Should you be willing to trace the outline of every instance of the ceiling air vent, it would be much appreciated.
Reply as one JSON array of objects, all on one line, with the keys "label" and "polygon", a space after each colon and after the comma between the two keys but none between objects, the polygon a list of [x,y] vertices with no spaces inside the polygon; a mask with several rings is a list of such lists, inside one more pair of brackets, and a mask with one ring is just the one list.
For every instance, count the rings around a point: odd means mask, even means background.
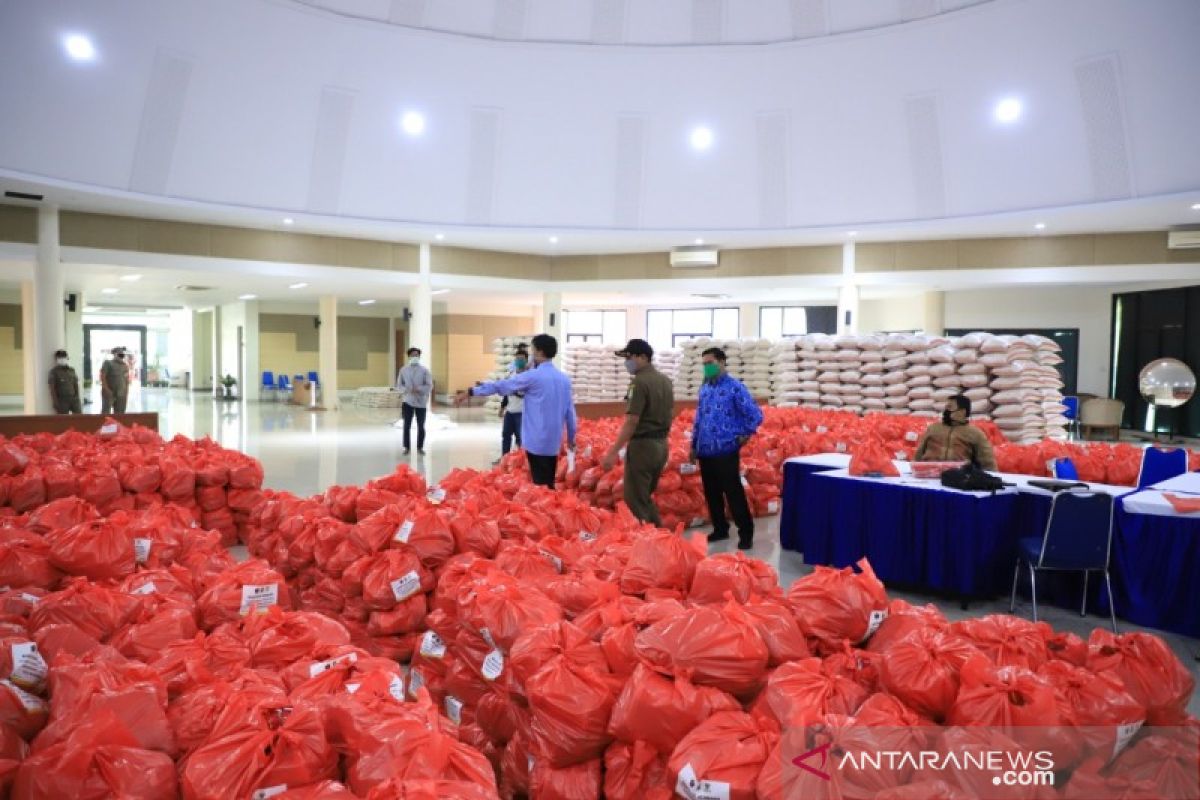
[{"label": "ceiling air vent", "polygon": [[1200,229],[1195,230],[1177,230],[1168,232],[1168,249],[1191,249],[1200,248]]},{"label": "ceiling air vent", "polygon": [[195,292],[200,292],[211,291],[213,287],[198,286],[190,285],[178,285],[174,288],[178,291],[194,293]]},{"label": "ceiling air vent", "polygon": [[14,191],[5,191],[4,195],[8,198],[38,202],[43,200],[44,196],[40,194],[36,194]]}]

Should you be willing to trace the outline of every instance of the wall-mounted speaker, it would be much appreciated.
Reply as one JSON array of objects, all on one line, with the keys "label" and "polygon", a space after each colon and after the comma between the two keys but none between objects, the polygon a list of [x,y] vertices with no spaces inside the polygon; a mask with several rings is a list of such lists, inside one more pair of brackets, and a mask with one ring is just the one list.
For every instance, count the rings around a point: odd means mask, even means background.
[{"label": "wall-mounted speaker", "polygon": [[77,308],[77,294],[71,293],[66,296],[64,301],[66,308],[69,313],[75,313]]},{"label": "wall-mounted speaker", "polygon": [[409,308],[405,307],[403,310],[403,314],[402,317],[405,322],[411,321],[413,314]]},{"label": "wall-mounted speaker", "polygon": [[556,314],[552,312],[549,315],[549,327],[554,328],[556,319]]},{"label": "wall-mounted speaker", "polygon": [[321,325],[321,320],[319,316],[313,318],[314,326],[314,328],[319,329]]}]

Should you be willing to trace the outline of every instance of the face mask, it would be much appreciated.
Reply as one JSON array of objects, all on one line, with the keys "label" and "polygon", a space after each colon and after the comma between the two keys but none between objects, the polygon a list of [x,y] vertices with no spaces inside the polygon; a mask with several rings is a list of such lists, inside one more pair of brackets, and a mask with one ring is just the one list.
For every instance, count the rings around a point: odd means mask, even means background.
[{"label": "face mask", "polygon": [[57,358],[56,362],[58,366],[68,366],[68,358]]},{"label": "face mask", "polygon": [[703,366],[703,375],[706,380],[710,380],[716,378],[720,373],[720,365],[716,363],[705,363]]},{"label": "face mask", "polygon": [[637,372],[637,362],[633,359],[625,359],[625,367],[628,373],[632,375]]},{"label": "face mask", "polygon": [[417,365],[421,362],[419,357],[410,357],[408,360],[409,365]]},{"label": "face mask", "polygon": [[518,358],[514,361],[513,365],[515,369],[520,370],[525,368],[527,364],[526,359],[522,358]]}]

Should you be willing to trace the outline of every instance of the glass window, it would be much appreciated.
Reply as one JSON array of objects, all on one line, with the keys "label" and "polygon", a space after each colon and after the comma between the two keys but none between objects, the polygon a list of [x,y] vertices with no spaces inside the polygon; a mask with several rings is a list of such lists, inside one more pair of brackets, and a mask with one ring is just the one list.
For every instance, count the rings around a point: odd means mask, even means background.
[{"label": "glass window", "polygon": [[738,339],[740,335],[740,319],[739,309],[733,308],[713,309],[712,337],[718,339]]},{"label": "glass window", "polygon": [[693,308],[672,310],[651,310],[647,312],[647,339],[655,349],[679,347],[683,342],[698,338],[739,339],[739,308]]},{"label": "glass window", "polygon": [[807,317],[806,308],[801,306],[788,307],[776,306],[762,306],[760,310],[760,337],[770,339],[779,339],[802,336],[808,333]]},{"label": "glass window", "polygon": [[658,350],[670,349],[673,345],[672,332],[672,323],[673,313],[668,310],[652,310],[647,312],[647,340],[653,349]]},{"label": "glass window", "polygon": [[626,310],[566,310],[564,314],[564,327],[567,343],[612,344],[620,345],[626,343]]}]

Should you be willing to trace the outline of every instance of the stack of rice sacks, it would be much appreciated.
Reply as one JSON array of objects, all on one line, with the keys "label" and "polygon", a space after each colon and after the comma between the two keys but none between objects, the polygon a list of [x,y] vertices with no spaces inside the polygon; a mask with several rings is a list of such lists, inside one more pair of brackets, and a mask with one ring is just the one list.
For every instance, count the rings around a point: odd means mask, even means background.
[{"label": "stack of rice sacks", "polygon": [[696,399],[703,379],[701,361],[701,354],[703,350],[715,345],[712,340],[704,338],[684,342],[682,346],[682,352],[677,373],[674,382],[674,392],[676,399]]},{"label": "stack of rice sacks", "polygon": [[817,379],[820,372],[820,360],[817,348],[818,343],[829,337],[824,334],[813,334],[802,337],[797,344],[797,391],[784,393],[786,398],[795,399],[799,406],[809,408],[820,408],[820,383]]},{"label": "stack of rice sacks", "polygon": [[623,360],[616,357],[617,346],[611,345],[579,344],[566,347],[563,369],[572,381],[576,400],[586,402],[622,400],[625,396],[630,378],[624,367]]},{"label": "stack of rice sacks", "polygon": [[765,399],[771,396],[772,363],[771,358],[771,341],[764,338],[729,342],[725,351],[732,362],[734,352],[738,353],[738,366],[729,366],[729,372],[742,381],[755,399]]},{"label": "stack of rice sacks", "polygon": [[656,351],[654,357],[655,367],[673,382],[678,374],[680,363],[682,359],[682,351],[678,349],[667,349],[660,351]]},{"label": "stack of rice sacks", "polygon": [[768,352],[771,379],[770,384],[770,405],[781,407],[797,407],[799,403],[800,384],[799,369],[800,353],[795,339],[787,339],[770,345]]},{"label": "stack of rice sacks", "polygon": [[858,381],[862,398],[861,405],[864,412],[881,412],[887,409],[885,400],[887,396],[884,387],[883,375],[885,371],[883,349],[886,340],[881,336],[863,336],[858,343],[861,351],[859,358],[859,368],[860,376]]}]

